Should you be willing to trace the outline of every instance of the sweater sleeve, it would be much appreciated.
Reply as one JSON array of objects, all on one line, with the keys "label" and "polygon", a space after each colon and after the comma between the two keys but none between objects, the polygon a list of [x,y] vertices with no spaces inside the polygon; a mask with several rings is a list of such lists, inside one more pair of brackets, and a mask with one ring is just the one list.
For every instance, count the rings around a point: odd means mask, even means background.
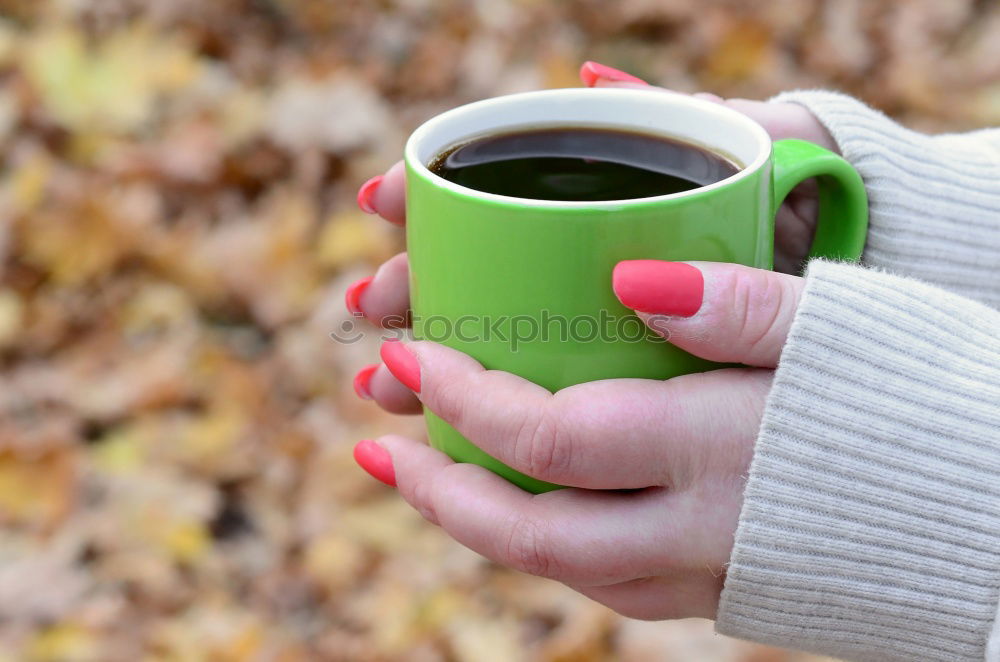
[{"label": "sweater sleeve", "polygon": [[1000,128],[967,133],[930,136],[906,129],[881,113],[848,96],[828,91],[796,91],[780,94],[771,101],[797,103],[809,109],[830,132],[844,157],[858,170],[866,184],[870,202],[870,226],[864,258],[866,264],[915,277],[1000,309]]},{"label": "sweater sleeve", "polygon": [[767,401],[715,627],[722,634],[854,660],[1000,661],[1000,636],[994,632],[1000,589],[1000,311],[916,280],[858,266],[813,259],[807,270],[805,289]]}]

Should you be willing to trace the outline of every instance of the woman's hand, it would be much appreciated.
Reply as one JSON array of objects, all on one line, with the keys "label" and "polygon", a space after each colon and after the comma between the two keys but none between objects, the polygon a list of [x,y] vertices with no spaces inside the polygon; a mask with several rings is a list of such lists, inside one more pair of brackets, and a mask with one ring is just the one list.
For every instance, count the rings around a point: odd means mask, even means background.
[{"label": "woman's hand", "polygon": [[722,263],[677,263],[642,260],[619,263],[611,285],[621,301],[677,347],[711,360],[743,363],[757,368],[724,369],[666,380],[619,379],[585,383],[552,393],[512,374],[486,370],[469,356],[432,342],[386,342],[372,392],[379,403],[391,409],[399,407],[405,393],[443,418],[479,447],[524,474],[573,487],[533,496],[478,465],[453,463],[447,456],[416,441],[393,435],[359,443],[354,453],[360,464],[381,480],[398,486],[403,497],[424,516],[466,546],[503,565],[561,582],[629,617],[649,619],[715,616],[742,501],[742,491],[771,378],[801,294],[802,278]]},{"label": "woman's hand", "polygon": [[[643,262],[623,263],[616,272],[615,291],[659,332],[680,348],[713,360],[756,365],[760,369],[727,369],[660,382],[645,380],[612,380],[579,385],[553,394],[513,375],[484,370],[473,359],[434,343],[389,344],[382,352],[389,366],[370,365],[354,379],[358,394],[395,413],[420,413],[422,402],[491,454],[530,476],[578,487],[533,497],[479,466],[452,463],[446,456],[417,442],[394,436],[359,443],[355,456],[373,475],[400,487],[405,499],[461,542],[503,564],[561,580],[626,615],[645,618],[714,616],[741,503],[742,487],[772,373],[801,289],[801,279],[732,265],[700,263],[686,281],[705,285],[703,295],[687,289],[687,302],[702,302],[696,315],[685,319],[669,308],[680,289],[677,265]],[[397,325],[409,308],[406,254],[399,254],[382,265],[374,277],[357,282],[347,292],[348,308],[382,326]],[[774,139],[794,137],[833,147],[830,137],[804,107],[700,96],[738,109],[764,125]],[[794,272],[806,254],[815,220],[815,196],[807,191],[786,203],[778,216],[776,264]],[[400,162],[359,190],[359,206],[396,224],[405,226],[404,171]],[[621,79],[620,72],[587,63],[580,74],[589,86],[637,85],[660,94],[668,91]],[[633,299],[636,292],[648,294],[646,303]]]}]

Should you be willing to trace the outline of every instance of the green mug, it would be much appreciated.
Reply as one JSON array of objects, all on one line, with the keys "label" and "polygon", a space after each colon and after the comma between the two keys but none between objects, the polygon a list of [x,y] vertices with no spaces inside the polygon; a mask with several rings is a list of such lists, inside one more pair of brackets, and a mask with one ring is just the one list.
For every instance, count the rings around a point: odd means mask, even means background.
[{"label": "green mug", "polygon": [[[511,372],[553,391],[583,382],[621,377],[660,379],[721,367],[675,348],[647,328],[615,298],[611,285],[612,270],[619,261],[636,259],[720,261],[773,269],[774,217],[783,199],[800,181],[816,177],[819,189],[819,218],[810,255],[847,260],[860,258],[867,230],[867,197],[860,176],[844,159],[820,147],[800,140],[773,141],[759,124],[727,107],[679,94],[629,89],[561,89],[501,96],[456,108],[430,119],[412,134],[405,148],[407,233],[414,338],[433,340],[474,357],[487,368]],[[548,201],[507,197],[466,188],[433,174],[427,165],[451,147],[481,136],[524,129],[569,126],[620,129],[675,138],[726,156],[742,167],[736,175],[710,185],[670,195],[622,201],[582,202]],[[539,493],[559,487],[520,473],[488,455],[431,412],[425,411],[430,444],[455,460],[483,465],[528,491]]]}]

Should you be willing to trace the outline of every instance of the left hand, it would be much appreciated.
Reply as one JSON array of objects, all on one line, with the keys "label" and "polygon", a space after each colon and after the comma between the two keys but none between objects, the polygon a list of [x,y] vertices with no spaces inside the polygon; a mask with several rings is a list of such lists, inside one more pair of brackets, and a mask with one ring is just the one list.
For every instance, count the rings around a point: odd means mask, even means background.
[{"label": "left hand", "polygon": [[616,266],[613,287],[620,300],[676,346],[713,361],[742,363],[753,367],[723,369],[665,380],[617,379],[584,383],[552,393],[511,373],[487,370],[467,355],[432,342],[386,343],[381,354],[386,362],[370,379],[370,393],[377,402],[397,402],[404,388],[483,450],[526,475],[573,487],[533,496],[478,465],[453,463],[446,455],[421,443],[394,435],[359,442],[354,455],[373,475],[399,487],[402,496],[428,520],[439,525],[460,543],[505,566],[557,580],[631,618],[654,619],[715,616],[742,502],[743,489],[772,376],[803,290],[803,278],[723,263],[634,261]]}]

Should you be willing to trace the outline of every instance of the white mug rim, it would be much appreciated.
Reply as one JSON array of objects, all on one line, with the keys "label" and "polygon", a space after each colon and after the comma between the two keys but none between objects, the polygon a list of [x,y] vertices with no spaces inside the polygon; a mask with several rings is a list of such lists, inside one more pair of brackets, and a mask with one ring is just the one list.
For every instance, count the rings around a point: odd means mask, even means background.
[{"label": "white mug rim", "polygon": [[[753,175],[769,161],[772,151],[770,137],[761,125],[739,112],[720,104],[675,92],[621,88],[563,88],[519,93],[494,97],[459,106],[432,117],[417,128],[406,142],[404,157],[409,169],[438,187],[462,196],[502,203],[554,208],[615,208],[699,196],[711,191],[729,187]],[[542,104],[557,99],[574,103],[588,103],[596,93],[613,103],[621,103],[623,110],[635,103],[653,103],[666,107],[686,106],[703,113],[707,122],[722,122],[740,127],[756,142],[757,154],[735,174],[712,184],[672,194],[641,198],[601,201],[565,201],[529,199],[490,193],[462,186],[435,174],[420,157],[424,144],[434,132],[468,114],[493,109],[502,117],[505,105],[509,110],[509,104]],[[646,125],[630,124],[626,113],[616,122],[573,122],[572,125],[636,130],[670,137],[698,144],[689,137]],[[433,152],[438,154],[452,146],[499,129],[517,129],[518,125],[498,122],[496,126],[487,131],[467,135],[434,147]],[[559,120],[541,121],[546,125],[560,126]],[[705,146],[715,151],[725,151],[717,147]]]}]

